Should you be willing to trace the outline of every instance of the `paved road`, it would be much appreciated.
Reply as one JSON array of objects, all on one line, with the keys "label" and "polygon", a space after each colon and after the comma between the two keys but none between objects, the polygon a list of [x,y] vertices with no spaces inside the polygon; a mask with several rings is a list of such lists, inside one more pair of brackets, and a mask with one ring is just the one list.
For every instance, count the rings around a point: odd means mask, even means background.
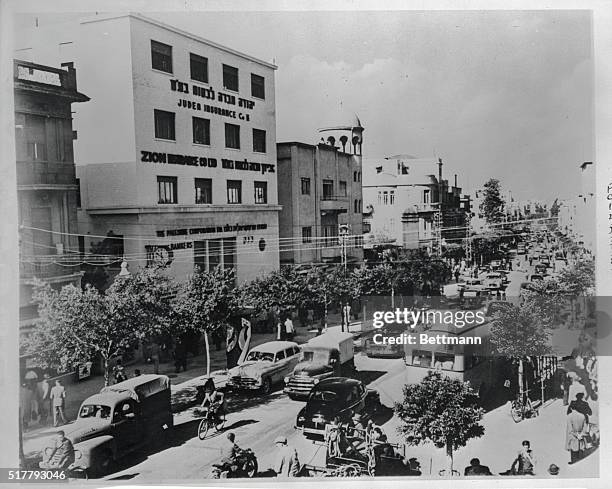
[{"label": "paved road", "polygon": [[[302,463],[322,464],[324,453],[320,446],[305,440],[301,434],[294,429],[295,419],[304,402],[290,400],[281,390],[265,398],[250,397],[243,400],[246,406],[237,411],[228,413],[225,432],[202,441],[197,438],[196,433],[198,421],[190,410],[176,416],[175,439],[173,445],[151,454],[125,461],[130,466],[106,477],[107,480],[163,481],[168,482],[180,479],[196,480],[206,478],[210,473],[211,465],[220,459],[220,451],[225,433],[231,430],[236,434],[236,441],[240,447],[253,449],[258,458],[260,473],[264,472],[273,465],[275,456],[274,451],[274,439],[281,435],[286,436],[291,444],[297,448]],[[397,392],[387,392],[383,385],[386,380],[398,375],[406,369],[401,359],[372,359],[360,354],[355,357],[356,366],[371,386],[375,388],[380,385],[381,401],[390,408]],[[391,412],[389,408],[384,419],[376,420],[381,424],[390,420]]]}]

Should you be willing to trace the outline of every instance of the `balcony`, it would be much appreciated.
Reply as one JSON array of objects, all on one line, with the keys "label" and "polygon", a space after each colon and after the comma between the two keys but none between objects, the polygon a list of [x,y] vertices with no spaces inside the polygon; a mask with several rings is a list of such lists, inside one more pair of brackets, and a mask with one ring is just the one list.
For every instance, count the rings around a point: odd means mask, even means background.
[{"label": "balcony", "polygon": [[36,186],[40,185],[45,186],[72,186],[76,189],[76,185],[75,168],[74,164],[62,162],[18,162],[17,167],[17,181],[19,186]]},{"label": "balcony", "polygon": [[438,210],[438,204],[436,203],[419,203],[414,206],[416,209],[418,213],[427,213],[434,212]]},{"label": "balcony", "polygon": [[348,211],[349,203],[349,198],[346,196],[326,195],[324,194],[320,202],[320,212],[326,212],[345,213]]}]

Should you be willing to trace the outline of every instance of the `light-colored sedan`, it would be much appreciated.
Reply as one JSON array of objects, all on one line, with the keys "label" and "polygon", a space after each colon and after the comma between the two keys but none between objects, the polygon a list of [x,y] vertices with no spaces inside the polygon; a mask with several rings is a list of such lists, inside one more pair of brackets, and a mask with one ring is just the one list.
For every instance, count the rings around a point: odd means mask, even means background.
[{"label": "light-colored sedan", "polygon": [[284,377],[292,373],[295,366],[299,361],[300,349],[297,343],[286,341],[271,341],[252,348],[247,355],[244,362],[229,371],[227,386],[238,389],[260,390],[264,394],[270,393],[273,385],[282,381]]}]

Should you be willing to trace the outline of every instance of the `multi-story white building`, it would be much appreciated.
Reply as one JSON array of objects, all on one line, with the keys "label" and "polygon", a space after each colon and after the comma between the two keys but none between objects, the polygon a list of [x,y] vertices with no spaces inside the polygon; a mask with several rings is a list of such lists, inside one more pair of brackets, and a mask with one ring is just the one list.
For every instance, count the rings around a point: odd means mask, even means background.
[{"label": "multi-story white building", "polygon": [[[433,247],[436,229],[442,227],[442,238],[459,240],[466,235],[466,213],[469,209],[469,199],[461,199],[461,188],[449,185],[449,181],[442,178],[442,161],[431,158],[417,158],[406,155],[399,155],[381,159],[365,159],[363,166],[363,182],[364,220],[368,234],[365,238],[366,244],[392,244],[406,248]],[[436,215],[441,207],[441,221],[436,222]]]},{"label": "multi-story white building", "polygon": [[80,87],[90,96],[91,102],[75,109],[75,158],[81,198],[80,233],[92,235],[92,239],[80,238],[83,252],[89,252],[91,243],[101,240],[110,233],[115,252],[126,257],[131,266],[157,262],[168,266],[177,278],[182,278],[197,265],[205,269],[219,266],[235,269],[239,283],[279,267],[275,115],[274,65],[140,15],[123,14],[98,16],[75,23],[40,26],[20,35],[24,43],[17,51],[17,56],[57,65],[71,63],[78,70]]}]

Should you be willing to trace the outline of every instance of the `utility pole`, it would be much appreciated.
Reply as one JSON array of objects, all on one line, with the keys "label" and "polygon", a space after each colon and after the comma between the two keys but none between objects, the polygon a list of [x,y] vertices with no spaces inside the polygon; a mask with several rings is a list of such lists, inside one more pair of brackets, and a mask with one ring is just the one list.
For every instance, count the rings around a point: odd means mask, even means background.
[{"label": "utility pole", "polygon": [[466,260],[470,265],[472,261],[472,255],[473,249],[472,251],[471,228],[471,212],[467,212],[466,215]]},{"label": "utility pole", "polygon": [[345,273],[347,269],[347,238],[350,232],[350,228],[348,224],[339,225],[339,231],[341,250],[341,262],[343,266]]}]

